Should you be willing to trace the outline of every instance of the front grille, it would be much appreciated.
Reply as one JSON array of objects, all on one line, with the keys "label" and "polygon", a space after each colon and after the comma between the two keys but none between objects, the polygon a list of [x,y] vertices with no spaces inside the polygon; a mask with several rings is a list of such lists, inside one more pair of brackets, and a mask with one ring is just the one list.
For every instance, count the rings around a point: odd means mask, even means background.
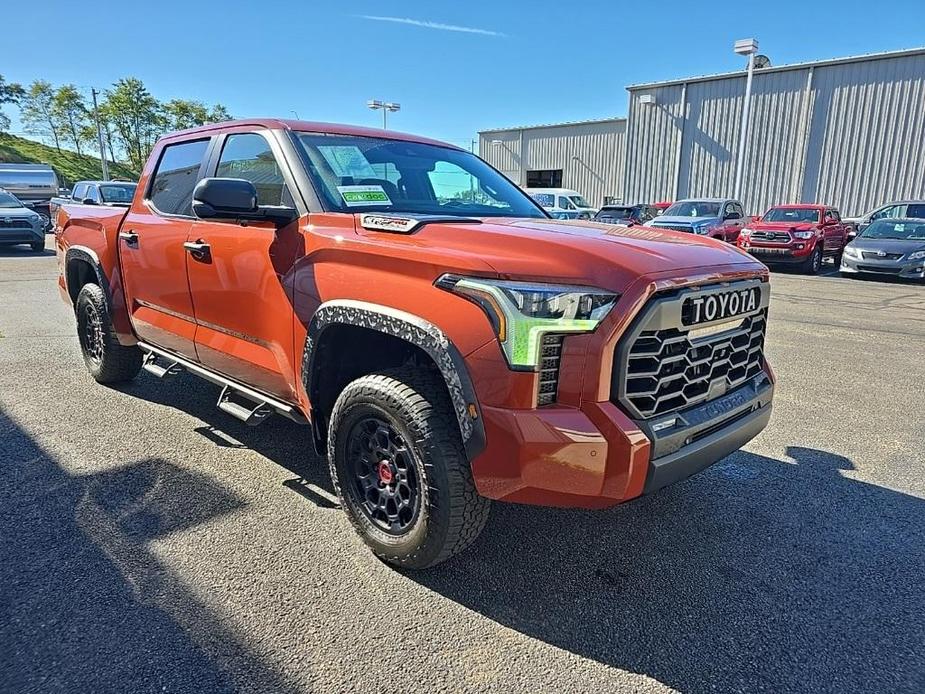
[{"label": "front grille", "polygon": [[560,363],[563,340],[563,335],[547,335],[542,338],[539,380],[537,402],[538,406],[552,404],[557,400],[557,393]]},{"label": "front grille", "polygon": [[653,224],[656,228],[673,230],[683,232],[692,233],[692,227],[689,225],[684,225],[676,224],[678,225],[666,224]]},{"label": "front grille", "polygon": [[886,253],[882,256],[877,252],[862,251],[861,254],[863,259],[888,260],[897,260],[903,257],[904,254],[900,253]]},{"label": "front grille", "polygon": [[873,273],[888,274],[895,275],[902,272],[902,268],[898,267],[888,267],[880,266],[860,265],[857,266],[859,271]]},{"label": "front grille", "polygon": [[9,229],[32,229],[32,224],[28,220],[22,219],[12,219],[8,221],[4,219],[0,219],[0,228]]},{"label": "front grille", "polygon": [[705,288],[704,293],[734,291],[750,286],[760,286],[761,299],[757,308],[747,315],[737,316],[725,323],[715,323],[707,328],[684,325],[692,321],[684,309],[692,304],[686,298],[702,296],[698,289],[656,297],[645,307],[615,352],[613,398],[635,419],[649,419],[721,397],[762,372],[767,313],[767,286],[753,282]]},{"label": "front grille", "polygon": [[791,240],[790,234],[786,232],[760,231],[752,231],[750,238],[756,241],[787,243]]}]

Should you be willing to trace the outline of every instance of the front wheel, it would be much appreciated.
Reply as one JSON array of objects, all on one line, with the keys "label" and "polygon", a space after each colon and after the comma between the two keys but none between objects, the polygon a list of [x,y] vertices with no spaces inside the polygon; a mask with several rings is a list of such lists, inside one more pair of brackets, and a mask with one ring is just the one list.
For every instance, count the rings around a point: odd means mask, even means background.
[{"label": "front wheel", "polygon": [[30,243],[30,250],[34,253],[40,253],[44,252],[45,248],[45,244],[43,240],[43,242],[38,242]]},{"label": "front wheel", "polygon": [[142,365],[142,352],[138,347],[121,345],[118,341],[113,327],[105,294],[97,284],[86,284],[81,289],[76,300],[76,312],[78,336],[84,360],[88,370],[95,380],[100,383],[114,383],[130,380],[138,374]]},{"label": "front wheel", "polygon": [[803,270],[808,274],[814,275],[818,274],[821,269],[823,260],[823,250],[821,246],[817,245],[811,254],[804,263]]},{"label": "front wheel", "polygon": [[443,383],[437,375],[423,368],[409,366],[361,377],[347,385],[338,398],[329,423],[328,456],[333,482],[350,521],[364,542],[383,560],[401,567],[421,569],[435,565],[466,549],[481,533],[489,514],[490,502],[476,492],[456,420]]}]

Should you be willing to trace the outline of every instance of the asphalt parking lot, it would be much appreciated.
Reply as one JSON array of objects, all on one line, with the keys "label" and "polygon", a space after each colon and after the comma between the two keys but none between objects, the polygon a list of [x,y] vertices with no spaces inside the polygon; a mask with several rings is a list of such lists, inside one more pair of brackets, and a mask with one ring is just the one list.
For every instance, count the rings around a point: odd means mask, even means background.
[{"label": "asphalt parking lot", "polygon": [[470,551],[427,573],[403,574],[381,564],[359,543],[343,514],[328,501],[332,487],[304,429],[277,418],[250,429],[214,408],[218,389],[189,376],[163,382],[146,375],[119,390],[95,385],[84,370],[70,313],[57,296],[55,256],[0,249],[0,692],[370,691],[693,692],[922,692],[925,684],[925,286],[774,273],[768,350],[779,379],[773,423],[757,440],[698,476],[631,504],[598,513],[496,505],[486,530]]}]

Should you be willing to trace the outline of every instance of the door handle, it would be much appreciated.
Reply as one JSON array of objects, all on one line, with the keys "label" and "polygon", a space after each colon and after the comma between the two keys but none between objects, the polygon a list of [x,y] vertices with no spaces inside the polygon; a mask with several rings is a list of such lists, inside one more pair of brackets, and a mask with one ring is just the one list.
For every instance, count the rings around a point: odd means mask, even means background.
[{"label": "door handle", "polygon": [[210,255],[210,245],[200,240],[195,242],[185,242],[183,245],[193,258],[197,260],[204,260]]},{"label": "door handle", "polygon": [[125,241],[127,246],[134,248],[138,248],[139,238],[138,234],[133,231],[129,230],[129,231],[119,233],[119,238]]}]

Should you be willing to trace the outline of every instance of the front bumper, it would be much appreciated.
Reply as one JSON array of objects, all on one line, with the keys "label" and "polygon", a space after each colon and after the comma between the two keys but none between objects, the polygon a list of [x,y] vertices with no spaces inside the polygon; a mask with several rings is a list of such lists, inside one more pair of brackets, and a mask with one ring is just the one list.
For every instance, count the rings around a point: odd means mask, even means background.
[{"label": "front bumper", "polygon": [[803,242],[794,242],[784,245],[756,242],[742,240],[738,243],[739,248],[746,251],[766,264],[804,263],[815,248],[815,243],[811,240]]},{"label": "front bumper", "polygon": [[45,232],[41,225],[38,229],[34,226],[28,227],[8,227],[0,226],[0,244],[19,244],[40,242],[44,242],[45,236]]},{"label": "front bumper", "polygon": [[[529,411],[484,407],[482,412],[488,446],[471,464],[478,493],[492,499],[549,506],[603,508],[655,491],[700,471],[742,447],[769,423],[774,386],[770,376],[764,371],[744,385],[715,400],[645,422],[635,422],[611,402],[584,403],[581,408],[549,407]],[[660,428],[668,419],[676,420],[673,425]]]},{"label": "front bumper", "polygon": [[873,258],[866,258],[862,259],[849,256],[844,254],[841,261],[840,272],[848,274],[860,274],[883,275],[906,279],[921,280],[925,279],[925,260],[908,261],[898,260],[881,260]]}]

